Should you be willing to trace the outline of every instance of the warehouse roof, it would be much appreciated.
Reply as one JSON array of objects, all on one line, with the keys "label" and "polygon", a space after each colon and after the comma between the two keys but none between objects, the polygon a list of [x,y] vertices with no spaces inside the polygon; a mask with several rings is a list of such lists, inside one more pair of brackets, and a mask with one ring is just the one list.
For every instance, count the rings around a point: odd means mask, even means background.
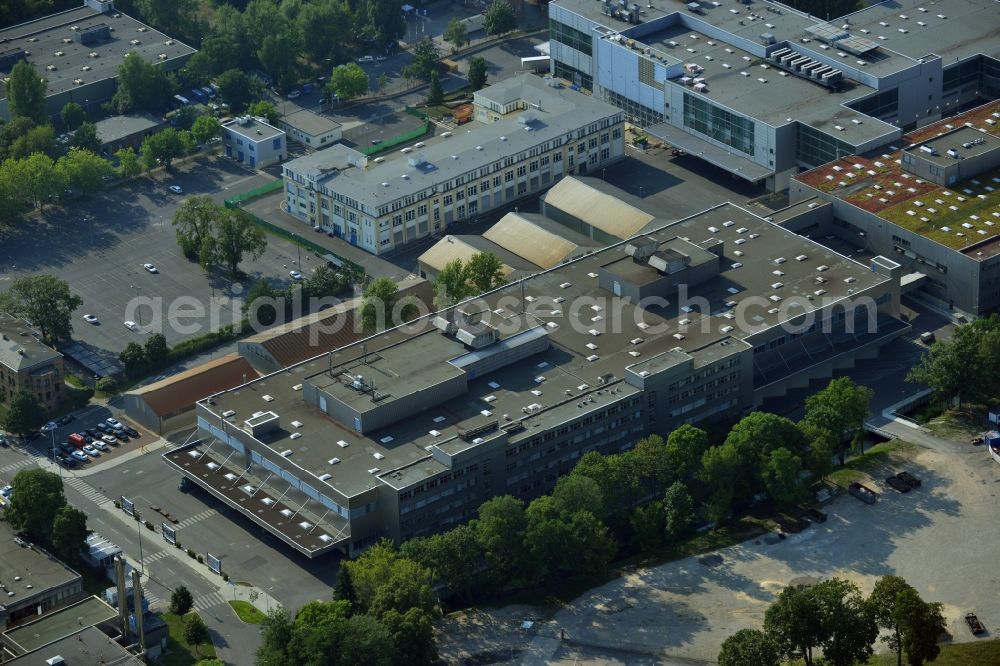
[{"label": "warehouse roof", "polygon": [[418,257],[418,261],[438,272],[442,271],[448,263],[457,260],[468,262],[474,255],[485,252],[495,255],[503,262],[501,271],[505,279],[509,279],[512,273],[516,271],[533,272],[540,270],[539,266],[511,252],[484,236],[466,235],[447,235]]},{"label": "warehouse roof", "polygon": [[[118,67],[129,52],[137,52],[149,63],[163,63],[192,54],[195,49],[164,34],[121,12],[101,13],[88,7],[83,6],[0,30],[0,42],[5,52],[19,50],[27,53],[26,58],[48,82],[48,96],[117,76]],[[103,25],[110,29],[110,39],[91,44],[77,42],[79,33]],[[6,97],[5,88],[0,88],[0,98]]]},{"label": "warehouse roof", "polygon": [[540,215],[508,213],[481,236],[543,269],[552,268],[568,258],[594,249],[594,242],[568,228]]},{"label": "warehouse roof", "polygon": [[223,390],[229,389],[256,378],[258,374],[247,360],[236,354],[228,354],[153,383],[130,391],[134,395],[140,395],[154,413],[161,417],[171,415],[201,399]]},{"label": "warehouse roof", "polygon": [[616,197],[599,190],[588,183],[572,177],[567,177],[556,184],[544,196],[545,205],[554,207],[616,238],[625,239],[632,237],[654,220],[653,215],[628,204]]}]

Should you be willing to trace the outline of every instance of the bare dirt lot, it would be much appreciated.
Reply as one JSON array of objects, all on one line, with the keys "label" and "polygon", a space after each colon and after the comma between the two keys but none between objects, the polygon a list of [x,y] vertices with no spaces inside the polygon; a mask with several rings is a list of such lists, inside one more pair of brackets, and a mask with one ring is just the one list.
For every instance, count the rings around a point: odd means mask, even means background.
[{"label": "bare dirt lot", "polygon": [[[845,494],[828,504],[829,521],[771,545],[763,538],[723,549],[709,557],[689,558],[629,573],[574,600],[528,632],[522,631],[517,619],[543,610],[519,608],[480,613],[473,621],[452,619],[443,622],[442,654],[450,663],[476,663],[476,654],[487,651],[493,663],[515,658],[524,663],[656,663],[679,664],[715,662],[721,641],[739,629],[761,626],[765,610],[784,586],[837,576],[854,581],[868,594],[877,578],[890,573],[905,577],[926,599],[943,602],[949,630],[956,641],[974,640],[961,618],[966,612],[976,611],[992,637],[1000,630],[1000,572],[993,564],[1000,545],[995,515],[1000,482],[1000,466],[991,461],[983,449],[932,438],[921,431],[919,441],[929,444],[892,457],[872,471],[867,483],[881,495],[871,507]],[[923,486],[904,495],[887,487],[883,480],[889,473],[905,469],[922,478]]]}]

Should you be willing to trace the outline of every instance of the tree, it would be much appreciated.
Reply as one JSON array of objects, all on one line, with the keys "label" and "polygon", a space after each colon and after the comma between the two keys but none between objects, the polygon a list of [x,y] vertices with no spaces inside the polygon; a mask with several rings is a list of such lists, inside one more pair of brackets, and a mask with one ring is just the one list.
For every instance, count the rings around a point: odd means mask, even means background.
[{"label": "tree", "polygon": [[40,331],[44,340],[51,345],[63,339],[69,338],[72,332],[72,314],[83,302],[81,298],[71,293],[66,282],[52,275],[40,274],[15,279],[8,290],[0,295],[0,311],[4,311],[32,322]]},{"label": "tree", "polygon": [[680,481],[675,481],[666,491],[662,504],[665,518],[665,533],[670,542],[675,542],[686,534],[694,520],[694,504],[686,486]]},{"label": "tree", "polygon": [[[830,381],[826,388],[806,398],[806,421],[831,433],[835,436],[853,440],[863,437],[864,420],[869,416],[872,391],[866,387],[857,385],[848,377],[840,377]],[[841,448],[841,465],[844,461],[844,452]]]},{"label": "tree", "polygon": [[702,467],[698,475],[709,489],[709,496],[706,508],[711,519],[717,523],[723,522],[730,514],[735,494],[735,487],[742,474],[740,467],[742,463],[735,447],[729,443],[713,447],[705,451],[702,458]]},{"label": "tree", "polygon": [[85,513],[69,506],[64,504],[56,513],[54,518],[51,532],[48,539],[55,553],[68,563],[76,564],[85,545],[89,531],[87,527],[87,517]]},{"label": "tree", "polygon": [[477,252],[467,262],[468,281],[474,293],[478,295],[497,288],[506,284],[503,272],[504,264],[496,255],[489,252]]},{"label": "tree", "polygon": [[15,530],[23,530],[37,540],[47,541],[52,533],[55,519],[59,509],[66,505],[61,478],[56,474],[40,469],[20,470],[11,482],[13,489],[5,515],[7,520]]},{"label": "tree", "polygon": [[89,194],[99,191],[104,186],[104,178],[112,174],[113,169],[108,161],[88,150],[77,148],[72,148],[56,162],[55,167],[61,178],[67,185],[85,194]]},{"label": "tree", "polygon": [[518,581],[523,574],[526,562],[523,546],[527,522],[522,501],[510,496],[498,496],[490,499],[480,505],[478,518],[474,523],[477,539],[484,554],[488,575],[495,584],[508,589],[516,587]]},{"label": "tree", "polygon": [[486,85],[488,74],[487,64],[485,59],[480,56],[474,56],[469,60],[468,71],[468,80],[474,92],[480,90]]},{"label": "tree", "polygon": [[334,62],[343,61],[346,54],[345,45],[353,39],[353,21],[350,10],[346,3],[339,0],[327,0],[323,2],[309,3],[302,6],[296,19],[297,27],[305,54],[315,63],[322,63],[328,58]]},{"label": "tree", "polygon": [[262,622],[261,631],[261,640],[256,652],[256,665],[261,666],[286,666],[289,662],[287,650],[293,635],[293,622],[290,614],[286,609],[280,607],[270,611]]},{"label": "tree", "polygon": [[392,609],[378,618],[391,634],[396,654],[399,655],[398,664],[434,664],[439,662],[438,653],[434,638],[433,623],[434,616],[421,608],[411,607],[404,611]]},{"label": "tree", "polygon": [[664,540],[664,528],[665,524],[663,506],[661,501],[654,501],[635,508],[629,517],[629,524],[634,534],[633,538],[639,549],[643,551],[653,550],[661,546]]},{"label": "tree", "polygon": [[244,304],[244,314],[248,316],[252,325],[258,324],[262,326],[269,326],[275,323],[278,316],[277,301],[278,295],[266,279],[262,278],[252,284],[247,292]]},{"label": "tree", "polygon": [[167,128],[144,138],[141,147],[141,159],[143,167],[148,173],[159,164],[170,170],[173,159],[183,156],[185,152],[184,146],[179,132],[173,128]]},{"label": "tree", "polygon": [[119,161],[119,166],[116,172],[120,178],[129,179],[140,175],[142,171],[142,166],[133,148],[127,147],[118,150],[115,154]]},{"label": "tree", "polygon": [[841,579],[833,578],[809,587],[791,586],[784,589],[776,601],[765,613],[764,630],[775,642],[781,655],[791,658],[801,657],[807,666],[813,666],[813,649],[822,647],[825,663],[835,666],[849,666],[866,662],[873,652],[872,647],[877,637],[878,630],[871,607],[854,584]]},{"label": "tree", "polygon": [[160,367],[165,364],[168,359],[169,350],[165,336],[161,333],[154,333],[146,341],[144,345],[144,353],[149,363],[155,367]]},{"label": "tree", "polygon": [[553,509],[561,514],[570,514],[579,511],[587,511],[598,517],[603,516],[605,512],[602,492],[597,483],[591,478],[581,475],[566,475],[559,479],[550,496],[552,500]]},{"label": "tree", "polygon": [[494,0],[485,12],[483,25],[487,35],[501,35],[512,31],[517,28],[517,23],[515,14],[513,8],[507,0]]},{"label": "tree", "polygon": [[449,42],[453,45],[452,52],[456,52],[469,42],[466,29],[465,23],[457,17],[452,17],[449,22],[442,36],[444,40]]},{"label": "tree", "polygon": [[222,73],[218,78],[219,94],[224,101],[229,104],[232,113],[241,113],[247,106],[251,102],[259,97],[261,89],[259,82],[248,76],[241,70],[233,68]]},{"label": "tree", "polygon": [[100,151],[101,145],[101,141],[98,135],[96,126],[92,123],[84,122],[77,128],[72,137],[71,145],[77,148],[84,149],[96,154]]},{"label": "tree", "polygon": [[399,297],[397,284],[390,278],[384,277],[376,279],[367,285],[363,292],[362,313],[362,324],[367,331],[380,331],[397,325],[405,321],[412,313],[413,306],[396,307]]},{"label": "tree", "polygon": [[938,653],[937,637],[946,630],[939,605],[924,603],[916,591],[902,577],[887,575],[878,579],[869,598],[869,604],[878,627],[888,633],[881,638],[897,656],[897,665],[902,666],[904,649],[909,663],[919,665],[936,657]]},{"label": "tree", "polygon": [[76,130],[86,119],[86,114],[82,106],[74,102],[67,102],[60,111],[60,118],[64,128],[69,131]]},{"label": "tree", "polygon": [[635,461],[637,468],[648,485],[650,497],[655,497],[669,482],[671,476],[666,455],[666,444],[661,436],[653,434],[638,441],[632,450],[631,455]]},{"label": "tree", "polygon": [[368,75],[357,63],[349,63],[333,68],[327,86],[327,91],[336,94],[339,99],[343,101],[349,100],[362,95],[368,91],[369,81]]},{"label": "tree", "polygon": [[175,0],[165,3],[158,0],[133,0],[135,9],[143,19],[154,26],[159,30],[168,34],[182,36],[192,41],[196,42],[206,28],[198,18],[199,4],[196,0]]},{"label": "tree", "polygon": [[[527,523],[524,539],[524,547],[531,556],[531,560],[537,579],[546,580],[553,578],[584,577],[602,572],[616,551],[616,544],[605,526],[591,511],[581,508],[574,509],[571,503],[557,501],[553,496],[543,496],[534,500],[525,512]],[[583,507],[601,501],[595,483],[585,477],[577,477],[573,483],[576,487],[566,486]],[[580,487],[581,479],[589,483],[593,488]]]},{"label": "tree", "polygon": [[39,402],[37,394],[30,391],[22,390],[13,394],[8,405],[4,421],[4,428],[9,431],[23,436],[38,427],[44,420],[44,412]]},{"label": "tree", "polygon": [[990,346],[984,347],[983,343],[1000,339],[995,333],[1000,330],[1000,315],[994,314],[956,328],[951,341],[947,342],[939,341],[934,343],[929,350],[907,376],[907,381],[926,384],[934,389],[938,399],[945,400],[957,397],[959,405],[968,400],[985,401],[993,397],[992,393],[998,389],[998,352]]},{"label": "tree", "polygon": [[209,636],[207,627],[199,615],[195,613],[190,615],[185,624],[184,633],[185,641],[192,646],[196,646],[208,640]]},{"label": "tree", "polygon": [[391,42],[403,36],[406,31],[406,23],[400,8],[400,4],[394,0],[367,0],[367,30],[374,38],[377,43],[384,48]]},{"label": "tree", "polygon": [[901,646],[910,666],[922,666],[924,662],[935,660],[939,653],[938,638],[946,632],[947,627],[940,603],[925,603],[914,588],[900,591],[895,601],[894,620],[901,629]]},{"label": "tree", "polygon": [[47,87],[47,81],[38,75],[32,64],[25,60],[21,60],[12,67],[6,85],[9,113],[12,118],[21,117],[29,118],[39,125],[46,123],[48,118],[45,99]]},{"label": "tree", "polygon": [[726,639],[722,644],[718,659],[719,666],[779,666],[780,660],[777,647],[768,635],[761,631],[752,629],[742,629]]},{"label": "tree", "polygon": [[5,123],[0,123],[0,160],[5,160],[9,157],[13,157],[13,148],[15,143],[20,139],[28,134],[36,125],[32,119],[24,117],[12,117],[10,121]]},{"label": "tree", "polygon": [[257,55],[264,69],[274,77],[277,87],[283,91],[290,89],[295,83],[296,76],[297,60],[299,49],[299,35],[289,26],[276,29],[267,35],[260,44]]},{"label": "tree", "polygon": [[348,278],[342,273],[325,264],[315,268],[311,275],[306,279],[303,285],[303,291],[311,298],[322,298],[335,296],[343,291],[349,284]]},{"label": "tree", "polygon": [[146,62],[141,55],[133,51],[125,56],[118,68],[116,77],[117,89],[111,101],[111,105],[117,113],[127,113],[133,111],[153,111],[161,109],[170,95],[170,87],[164,72],[158,65]]},{"label": "tree", "polygon": [[780,655],[792,659],[801,657],[807,666],[813,666],[813,649],[819,647],[823,639],[822,613],[809,587],[799,585],[789,586],[782,590],[777,599],[765,612],[764,631],[776,643]]},{"label": "tree", "polygon": [[16,139],[10,147],[10,156],[17,159],[24,159],[36,153],[41,154],[46,157],[52,157],[57,154],[54,129],[51,125],[41,125],[30,128],[23,136]]},{"label": "tree", "polygon": [[488,252],[475,253],[466,263],[458,258],[448,263],[439,273],[435,281],[435,303],[440,308],[444,308],[476,295],[498,288],[506,283],[503,274],[503,262],[495,255]]},{"label": "tree", "polygon": [[172,591],[169,606],[170,612],[176,615],[185,615],[193,606],[193,597],[191,593],[185,586],[182,585],[177,587]]},{"label": "tree", "polygon": [[729,432],[725,441],[726,445],[733,448],[738,460],[733,481],[734,501],[739,502],[746,502],[763,487],[762,469],[771,452],[778,448],[784,448],[797,455],[805,450],[805,437],[795,423],[784,417],[765,412],[753,412],[736,423]]},{"label": "tree", "polygon": [[341,568],[333,593],[333,599],[347,602],[351,611],[357,606],[357,596],[354,587],[349,568]]},{"label": "tree", "polygon": [[213,236],[210,255],[214,263],[222,264],[234,278],[239,274],[238,265],[246,255],[256,260],[265,252],[267,244],[266,233],[255,224],[251,216],[241,209],[220,209],[213,225]]},{"label": "tree", "polygon": [[217,119],[211,116],[205,115],[198,117],[193,124],[191,132],[195,140],[199,144],[204,144],[221,135],[221,125]]},{"label": "tree", "polygon": [[424,38],[415,44],[413,50],[413,61],[403,69],[403,74],[409,77],[424,79],[426,80],[430,78],[431,72],[437,69],[440,56],[437,46],[430,38]]},{"label": "tree", "polygon": [[200,195],[188,197],[175,212],[172,222],[178,244],[189,259],[198,257],[199,252],[207,240],[211,241],[213,227],[222,210],[209,196]]},{"label": "tree", "polygon": [[443,103],[443,90],[441,86],[439,74],[438,74],[437,70],[432,70],[430,77],[430,82],[428,92],[427,103],[430,105],[439,105]]},{"label": "tree", "polygon": [[139,343],[133,342],[129,342],[119,354],[119,358],[127,375],[135,377],[141,374],[148,368],[149,362],[143,348]]},{"label": "tree", "polygon": [[683,424],[671,432],[666,441],[665,454],[668,477],[679,480],[688,480],[694,477],[700,467],[703,455],[708,448],[707,432],[689,424]]},{"label": "tree", "polygon": [[22,200],[27,199],[35,202],[36,207],[41,210],[48,199],[60,193],[64,188],[64,183],[59,172],[55,168],[55,163],[48,155],[37,152],[25,158],[13,161],[13,167]]},{"label": "tree", "polygon": [[[248,105],[247,113],[252,116],[264,118],[268,124],[276,125],[279,119],[279,115],[273,104],[267,101],[261,100]],[[313,7],[313,5],[308,5],[305,7]]]},{"label": "tree", "polygon": [[801,459],[785,448],[778,448],[768,454],[761,469],[761,474],[766,492],[777,504],[785,506],[791,505],[801,500],[807,491],[806,487],[801,478],[803,468]]},{"label": "tree", "polygon": [[597,452],[588,452],[578,462],[570,475],[581,475],[593,479],[601,490],[604,508],[613,514],[616,519],[624,522],[634,503],[640,475],[635,467],[633,455],[627,454],[604,455]]}]

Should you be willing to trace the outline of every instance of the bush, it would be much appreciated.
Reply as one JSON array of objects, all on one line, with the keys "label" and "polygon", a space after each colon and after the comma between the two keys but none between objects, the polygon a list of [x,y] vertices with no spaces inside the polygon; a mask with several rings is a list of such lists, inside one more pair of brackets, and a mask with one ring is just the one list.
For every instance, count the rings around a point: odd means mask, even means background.
[{"label": "bush", "polygon": [[96,390],[106,393],[113,393],[117,387],[116,382],[110,377],[103,377],[98,379],[95,385]]},{"label": "bush", "polygon": [[192,549],[188,548],[186,552],[189,557],[193,559],[195,558],[196,554]]},{"label": "bush", "polygon": [[155,531],[155,527],[154,524],[147,520],[148,521],[144,521],[144,524],[146,528],[150,530]]},{"label": "bush", "polygon": [[196,558],[199,563],[204,563],[203,556],[199,554],[198,554]]},{"label": "bush", "polygon": [[227,573],[223,573],[222,576],[225,582],[229,582],[230,577],[229,576]]}]

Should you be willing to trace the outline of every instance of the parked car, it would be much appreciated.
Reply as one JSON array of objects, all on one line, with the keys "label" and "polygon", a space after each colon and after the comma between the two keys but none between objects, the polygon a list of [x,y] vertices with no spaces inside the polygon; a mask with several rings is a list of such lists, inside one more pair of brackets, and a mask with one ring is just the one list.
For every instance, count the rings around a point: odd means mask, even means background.
[{"label": "parked car", "polygon": [[113,417],[109,417],[105,419],[105,423],[109,426],[114,427],[119,426],[121,425],[120,421],[119,421]]},{"label": "parked car", "polygon": [[172,185],[167,189],[173,193],[178,194],[182,194],[183,192],[182,188],[180,186],[176,185]]},{"label": "parked car", "polygon": [[86,444],[90,443],[84,436],[78,433],[71,433],[67,438],[67,442],[77,448],[81,448]]},{"label": "parked car", "polygon": [[815,508],[810,508],[805,511],[810,520],[816,523],[822,523],[826,522],[827,518],[827,514]]},{"label": "parked car", "polygon": [[91,446],[101,452],[105,452],[110,450],[109,446],[103,441],[99,440],[95,440],[92,444],[87,446]]},{"label": "parked car", "polygon": [[92,314],[86,314],[82,316],[86,322],[91,324],[95,324],[99,323],[99,318]]},{"label": "parked car", "polygon": [[287,98],[291,100],[300,97],[302,91],[298,90],[293,90],[288,93]]},{"label": "parked car", "polygon": [[936,338],[934,332],[925,332],[920,335],[920,341],[927,345],[934,343]]},{"label": "parked car", "polygon": [[62,456],[57,459],[58,464],[66,468],[75,468],[78,466],[78,462],[72,457],[66,456]]},{"label": "parked car", "polygon": [[106,434],[99,440],[95,440],[95,442],[102,441],[111,444],[117,442],[117,438],[111,434]]},{"label": "parked car", "polygon": [[95,427],[97,431],[103,434],[107,434],[111,432],[111,427],[104,423],[98,423]]},{"label": "parked car", "polygon": [[74,451],[78,451],[77,447],[76,447],[68,442],[61,444],[59,448],[67,455],[72,455]]},{"label": "parked car", "polygon": [[75,420],[75,416],[68,414],[57,420],[57,422],[60,426],[67,425]]},{"label": "parked car", "polygon": [[71,457],[76,460],[82,462],[87,462],[89,458],[87,454],[80,450],[75,450],[71,453]]},{"label": "parked car", "polygon": [[370,63],[375,61],[374,57],[370,55],[366,55],[361,57],[357,59],[357,63],[361,64],[364,63]]},{"label": "parked car", "polygon": [[141,434],[136,430],[129,426],[125,426],[125,431],[130,437],[134,438],[138,438]]},{"label": "parked car", "polygon": [[977,636],[986,632],[985,628],[975,613],[969,613],[965,615],[965,620],[972,633]]},{"label": "parked car", "polygon": [[128,320],[127,320],[123,322],[124,327],[128,329],[133,331],[137,331],[138,327],[135,322]]},{"label": "parked car", "polygon": [[83,446],[82,450],[86,455],[95,458],[100,456],[100,452],[92,445],[88,445]]},{"label": "parked car", "polygon": [[58,424],[51,421],[44,424],[40,429],[43,434],[47,434],[58,428]]},{"label": "parked car", "polygon": [[867,504],[874,504],[878,497],[877,493],[857,482],[852,482],[847,489],[849,493]]},{"label": "parked car", "polygon": [[158,273],[158,270],[154,264],[150,263],[144,263],[143,268],[148,272],[153,274]]},{"label": "parked car", "polygon": [[293,270],[289,272],[289,276],[295,281],[299,281],[303,280],[303,276],[299,271]]}]

